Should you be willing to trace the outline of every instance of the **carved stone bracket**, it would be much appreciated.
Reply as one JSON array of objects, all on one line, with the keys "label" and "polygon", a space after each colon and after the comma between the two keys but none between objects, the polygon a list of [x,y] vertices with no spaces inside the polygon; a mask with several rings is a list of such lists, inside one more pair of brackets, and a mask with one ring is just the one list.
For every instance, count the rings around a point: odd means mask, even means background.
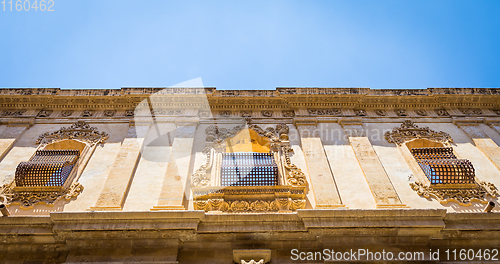
[{"label": "carved stone bracket", "polygon": [[255,212],[259,213],[268,212],[291,211],[295,211],[298,209],[304,209],[306,204],[305,199],[278,199],[275,201],[268,201],[258,200],[254,201],[248,200],[226,201],[223,199],[210,199],[206,200],[194,200],[194,210],[217,211],[229,213],[244,213]]},{"label": "carved stone bracket", "polygon": [[46,145],[56,141],[67,139],[73,139],[83,141],[91,144],[92,145],[103,143],[109,137],[107,133],[103,132],[99,132],[96,127],[90,127],[85,121],[79,121],[69,127],[61,127],[58,131],[52,132],[48,132],[40,135],[36,142],[37,144]]},{"label": "carved stone bracket", "polygon": [[494,198],[498,195],[496,187],[492,183],[486,182],[478,182],[476,186],[477,187],[464,189],[462,188],[446,188],[446,189],[429,186],[417,181],[418,182],[410,183],[411,188],[417,192],[421,196],[428,198],[434,198],[442,204],[445,204],[449,202],[456,202],[464,206],[468,206],[472,204],[472,202],[479,202],[483,204],[488,203],[487,196]]},{"label": "carved stone bracket", "polygon": [[449,134],[441,131],[439,132],[432,130],[426,126],[421,128],[416,125],[410,120],[405,120],[401,126],[396,128],[389,132],[386,132],[384,136],[386,140],[390,143],[395,143],[399,145],[411,140],[416,139],[427,139],[433,141],[441,142],[446,144],[448,143],[452,143],[453,141]]},{"label": "carved stone bracket", "polygon": [[[277,186],[235,186],[221,187],[214,186],[206,188],[193,188],[194,198],[193,206],[195,210],[216,211],[230,213],[268,212],[293,211],[300,209],[304,209],[306,205],[305,194],[305,187]],[[258,199],[252,198],[259,195]]]},{"label": "carved stone bracket", "polygon": [[1,202],[7,205],[12,204],[19,204],[23,207],[27,207],[29,208],[36,204],[40,203],[50,205],[63,198],[66,200],[70,200],[77,197],[83,190],[85,188],[79,183],[74,183],[67,189],[53,190],[47,189],[45,190],[41,188],[39,190],[21,191],[16,191],[14,187],[13,188],[13,183],[5,184],[0,187],[0,198]]}]

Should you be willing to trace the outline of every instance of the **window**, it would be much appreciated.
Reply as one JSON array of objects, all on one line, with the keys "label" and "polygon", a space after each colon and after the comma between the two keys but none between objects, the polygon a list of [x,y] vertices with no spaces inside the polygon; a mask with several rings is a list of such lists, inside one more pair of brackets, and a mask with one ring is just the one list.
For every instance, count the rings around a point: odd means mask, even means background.
[{"label": "window", "polygon": [[431,147],[429,148],[415,148],[411,149],[411,152],[429,180],[433,184],[474,184],[475,173],[474,168],[470,161],[465,159],[457,159],[453,153],[453,149],[450,147]]},{"label": "window", "polygon": [[278,185],[278,168],[273,156],[271,153],[259,153],[251,152],[249,153],[222,153],[222,157],[221,180],[222,186],[271,186]]},{"label": "window", "polygon": [[80,150],[38,150],[32,158],[27,162],[21,162],[16,169],[15,178],[16,186],[21,187],[50,186],[63,186],[70,174],[78,159],[80,154]]},{"label": "window", "polygon": [[16,169],[15,176],[13,180],[6,184],[0,194],[6,197],[11,197],[5,204],[20,203],[22,207],[31,207],[36,204],[43,203],[48,205],[53,204],[61,198],[68,201],[76,197],[82,192],[84,188],[78,181],[78,180],[97,145],[105,142],[109,135],[104,132],[99,132],[96,127],[91,127],[85,122],[79,121],[69,127],[61,127],[58,131],[44,133],[39,136],[35,143],[39,145],[33,156],[27,161],[19,163]]}]

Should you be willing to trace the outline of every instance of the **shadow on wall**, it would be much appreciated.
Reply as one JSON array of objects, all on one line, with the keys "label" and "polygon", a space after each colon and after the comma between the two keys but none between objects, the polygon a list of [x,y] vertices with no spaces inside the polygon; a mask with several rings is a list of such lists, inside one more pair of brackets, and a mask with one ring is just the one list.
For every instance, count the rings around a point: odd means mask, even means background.
[{"label": "shadow on wall", "polygon": [[[469,213],[477,213],[484,212],[485,208],[489,205],[488,204],[484,204],[477,202],[473,202],[471,205],[467,206],[462,206],[455,202],[450,202],[446,204],[443,204],[443,207],[447,208],[451,207],[454,211],[458,212]],[[491,212],[500,212],[500,206],[499,208],[498,198],[494,198],[496,199],[490,199],[489,201],[495,202],[495,206]]]},{"label": "shadow on wall", "polygon": [[65,205],[72,201],[77,199],[65,200],[64,198],[52,204],[37,204],[31,207],[27,207],[21,208],[21,204],[12,204],[8,206],[9,213],[13,216],[47,216],[53,212],[63,212]]}]

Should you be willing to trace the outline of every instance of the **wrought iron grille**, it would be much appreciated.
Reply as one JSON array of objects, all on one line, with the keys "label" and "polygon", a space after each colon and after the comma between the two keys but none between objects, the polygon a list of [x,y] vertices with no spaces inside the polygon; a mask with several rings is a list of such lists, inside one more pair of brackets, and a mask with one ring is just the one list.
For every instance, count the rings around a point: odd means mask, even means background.
[{"label": "wrought iron grille", "polygon": [[273,156],[271,153],[223,153],[222,156],[221,183],[222,186],[273,186],[278,184],[278,168]]},{"label": "wrought iron grille", "polygon": [[17,167],[15,177],[16,186],[22,187],[45,186],[62,186],[66,181],[78,158],[80,153],[79,150],[38,150],[32,158],[27,162],[21,162]]},{"label": "wrought iron grille", "polygon": [[430,180],[431,184],[472,184],[476,182],[474,180],[475,176],[475,171],[473,166],[469,160],[463,159],[457,159],[453,152],[453,148],[415,148],[411,150],[413,155],[429,180]]}]

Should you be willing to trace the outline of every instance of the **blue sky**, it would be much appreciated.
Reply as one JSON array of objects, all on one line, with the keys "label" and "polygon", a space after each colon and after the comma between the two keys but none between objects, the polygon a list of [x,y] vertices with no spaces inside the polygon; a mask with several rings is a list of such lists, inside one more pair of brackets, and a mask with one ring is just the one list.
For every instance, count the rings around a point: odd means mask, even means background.
[{"label": "blue sky", "polygon": [[200,1],[54,0],[53,12],[27,11],[11,11],[7,2],[5,12],[0,2],[0,87],[116,88],[145,86],[166,87],[201,76],[204,85],[224,89],[274,89],[278,87],[360,87],[383,88],[470,87],[500,87],[500,0],[466,1],[372,1]]}]

